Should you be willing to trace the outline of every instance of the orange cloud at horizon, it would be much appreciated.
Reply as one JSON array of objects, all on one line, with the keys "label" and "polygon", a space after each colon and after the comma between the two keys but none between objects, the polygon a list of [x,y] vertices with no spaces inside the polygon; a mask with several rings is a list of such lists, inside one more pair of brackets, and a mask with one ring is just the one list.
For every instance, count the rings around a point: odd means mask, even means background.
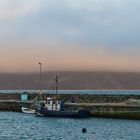
[{"label": "orange cloud at horizon", "polygon": [[20,42],[1,44],[0,58],[0,72],[34,72],[38,71],[38,66],[39,68],[38,62],[42,61],[43,65],[43,70],[45,71],[58,70],[74,70],[87,71],[98,70],[121,71],[140,71],[140,65],[138,65],[138,58],[123,54],[124,55],[118,54],[112,54],[105,46],[101,45],[94,45],[85,47],[85,45],[82,46],[77,44],[70,44],[58,42],[57,41],[53,42],[29,42],[22,42],[18,41]]}]

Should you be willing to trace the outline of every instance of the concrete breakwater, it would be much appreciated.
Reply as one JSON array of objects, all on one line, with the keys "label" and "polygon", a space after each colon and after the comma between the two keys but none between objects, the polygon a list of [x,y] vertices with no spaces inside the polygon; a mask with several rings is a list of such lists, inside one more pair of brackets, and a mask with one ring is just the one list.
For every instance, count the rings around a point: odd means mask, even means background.
[{"label": "concrete breakwater", "polygon": [[[140,119],[140,105],[138,101],[140,100],[140,95],[118,95],[114,94],[110,95],[88,94],[42,94],[41,97],[41,99],[45,99],[48,97],[55,97],[55,98],[64,100],[66,103],[65,108],[70,109],[77,109],[82,108],[90,110],[92,116],[97,117],[101,117],[120,118],[125,118],[136,119]],[[22,106],[26,107],[30,107],[33,105],[34,99],[37,95],[36,93],[23,93],[26,94],[27,94],[28,97],[26,101],[25,100],[23,101],[21,97],[24,94],[15,93],[11,94],[2,94],[1,92],[0,97],[0,110],[3,111],[16,111],[20,112]]]}]

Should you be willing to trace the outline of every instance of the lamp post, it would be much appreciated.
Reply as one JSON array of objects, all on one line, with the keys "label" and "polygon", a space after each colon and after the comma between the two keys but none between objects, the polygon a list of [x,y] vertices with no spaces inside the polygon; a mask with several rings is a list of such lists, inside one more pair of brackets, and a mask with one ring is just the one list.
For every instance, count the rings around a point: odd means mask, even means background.
[{"label": "lamp post", "polygon": [[42,86],[42,64],[43,63],[39,62],[40,70],[40,92],[41,94]]}]

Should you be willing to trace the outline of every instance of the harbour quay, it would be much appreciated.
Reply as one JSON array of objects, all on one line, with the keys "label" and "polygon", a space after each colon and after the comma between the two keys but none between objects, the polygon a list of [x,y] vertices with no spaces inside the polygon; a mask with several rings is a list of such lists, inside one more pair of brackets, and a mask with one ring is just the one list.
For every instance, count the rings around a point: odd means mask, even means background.
[{"label": "harbour quay", "polygon": [[[115,118],[134,119],[140,119],[140,95],[129,94],[123,95],[125,94],[41,94],[40,96],[40,100],[44,100],[48,97],[50,97],[63,100],[65,101],[65,108],[68,109],[72,110],[81,109],[86,109],[90,111],[91,115],[91,117],[98,117]],[[29,93],[25,92],[23,93],[0,93],[0,111],[12,111],[21,112],[21,108],[22,106],[26,107],[33,108],[35,100],[38,94],[36,93]]]}]

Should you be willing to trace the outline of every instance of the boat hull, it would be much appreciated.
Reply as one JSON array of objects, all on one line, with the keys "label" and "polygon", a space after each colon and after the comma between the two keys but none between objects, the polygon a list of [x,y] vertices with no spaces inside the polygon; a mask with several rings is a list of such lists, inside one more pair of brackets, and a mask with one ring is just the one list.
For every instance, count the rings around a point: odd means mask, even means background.
[{"label": "boat hull", "polygon": [[36,110],[24,107],[22,107],[21,110],[23,113],[32,114],[36,114],[37,113]]},{"label": "boat hull", "polygon": [[52,110],[42,109],[43,110],[39,110],[38,113],[38,114],[48,117],[58,117],[73,118],[85,118],[90,116],[90,112],[86,110],[64,110],[56,111]]}]

